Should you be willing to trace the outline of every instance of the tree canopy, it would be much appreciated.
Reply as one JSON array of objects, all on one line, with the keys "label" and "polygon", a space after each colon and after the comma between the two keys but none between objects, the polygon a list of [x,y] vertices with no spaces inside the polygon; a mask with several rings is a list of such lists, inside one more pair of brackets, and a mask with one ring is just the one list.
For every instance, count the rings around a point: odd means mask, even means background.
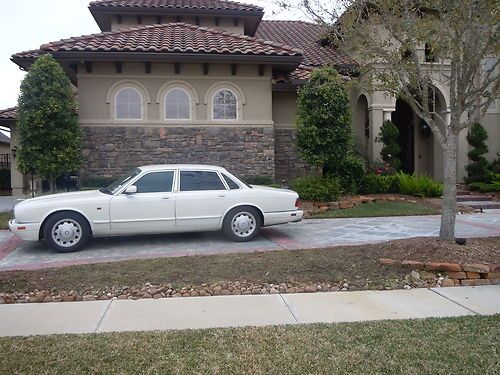
[{"label": "tree canopy", "polygon": [[21,85],[21,92],[18,103],[17,129],[19,142],[17,154],[17,162],[19,170],[23,173],[32,173],[36,176],[49,180],[52,188],[53,179],[59,175],[77,170],[81,163],[81,137],[77,119],[75,95],[72,89],[70,81],[60,65],[54,60],[52,56],[47,54],[39,57],[29,70]]}]

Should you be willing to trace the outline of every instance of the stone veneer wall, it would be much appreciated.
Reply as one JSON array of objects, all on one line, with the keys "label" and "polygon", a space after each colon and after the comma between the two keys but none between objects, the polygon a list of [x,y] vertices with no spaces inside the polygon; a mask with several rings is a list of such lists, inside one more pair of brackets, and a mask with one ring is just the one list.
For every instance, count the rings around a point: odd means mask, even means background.
[{"label": "stone veneer wall", "polygon": [[297,133],[296,129],[283,129],[275,128],[274,132],[275,144],[275,175],[278,182],[282,180],[290,181],[294,178],[306,175],[307,174],[314,173],[315,170],[304,161],[300,157],[299,149],[297,145]]},{"label": "stone veneer wall", "polygon": [[159,127],[147,126],[139,127],[135,126],[127,127],[100,126],[98,127],[82,127],[83,137],[83,152],[84,162],[80,172],[83,178],[90,176],[117,176],[125,174],[131,169],[141,165],[175,163],[191,163],[219,165],[225,167],[232,173],[238,176],[260,175],[274,178],[275,152],[274,132],[273,127],[221,127],[214,126],[200,127]]}]

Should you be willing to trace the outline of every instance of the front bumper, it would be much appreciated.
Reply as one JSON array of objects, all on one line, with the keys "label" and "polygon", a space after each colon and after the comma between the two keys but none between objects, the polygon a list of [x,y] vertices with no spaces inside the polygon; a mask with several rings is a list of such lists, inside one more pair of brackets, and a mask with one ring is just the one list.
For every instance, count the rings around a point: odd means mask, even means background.
[{"label": "front bumper", "polygon": [[303,217],[303,210],[295,210],[293,211],[274,212],[268,213],[264,213],[264,226],[267,226],[301,221]]},{"label": "front bumper", "polygon": [[15,219],[11,219],[9,222],[9,228],[11,232],[22,239],[26,241],[38,241],[39,237],[40,223],[17,223]]}]

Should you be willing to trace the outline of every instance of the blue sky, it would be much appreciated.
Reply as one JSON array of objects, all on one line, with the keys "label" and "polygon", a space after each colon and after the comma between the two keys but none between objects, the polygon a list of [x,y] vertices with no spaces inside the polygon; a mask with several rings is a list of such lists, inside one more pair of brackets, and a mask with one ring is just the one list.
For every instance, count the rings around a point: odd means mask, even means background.
[{"label": "blue sky", "polygon": [[[15,64],[10,61],[10,56],[14,53],[37,48],[45,43],[73,36],[99,32],[99,29],[88,9],[89,0],[18,0],[16,1],[3,1],[0,10],[0,80],[1,84],[0,95],[0,109],[11,107],[16,105],[19,92],[19,86],[24,74]],[[265,19],[298,19],[303,18],[299,14],[291,12],[283,12],[275,6],[271,0],[240,1],[243,2],[256,4],[265,8]]]}]

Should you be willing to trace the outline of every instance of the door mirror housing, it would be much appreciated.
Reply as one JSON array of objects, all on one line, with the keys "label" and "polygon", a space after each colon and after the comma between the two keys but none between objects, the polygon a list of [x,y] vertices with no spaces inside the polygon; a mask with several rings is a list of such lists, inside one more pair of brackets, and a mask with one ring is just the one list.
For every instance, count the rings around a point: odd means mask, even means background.
[{"label": "door mirror housing", "polygon": [[137,193],[137,186],[133,185],[129,185],[131,186],[128,186],[124,193],[128,195],[134,194]]}]

